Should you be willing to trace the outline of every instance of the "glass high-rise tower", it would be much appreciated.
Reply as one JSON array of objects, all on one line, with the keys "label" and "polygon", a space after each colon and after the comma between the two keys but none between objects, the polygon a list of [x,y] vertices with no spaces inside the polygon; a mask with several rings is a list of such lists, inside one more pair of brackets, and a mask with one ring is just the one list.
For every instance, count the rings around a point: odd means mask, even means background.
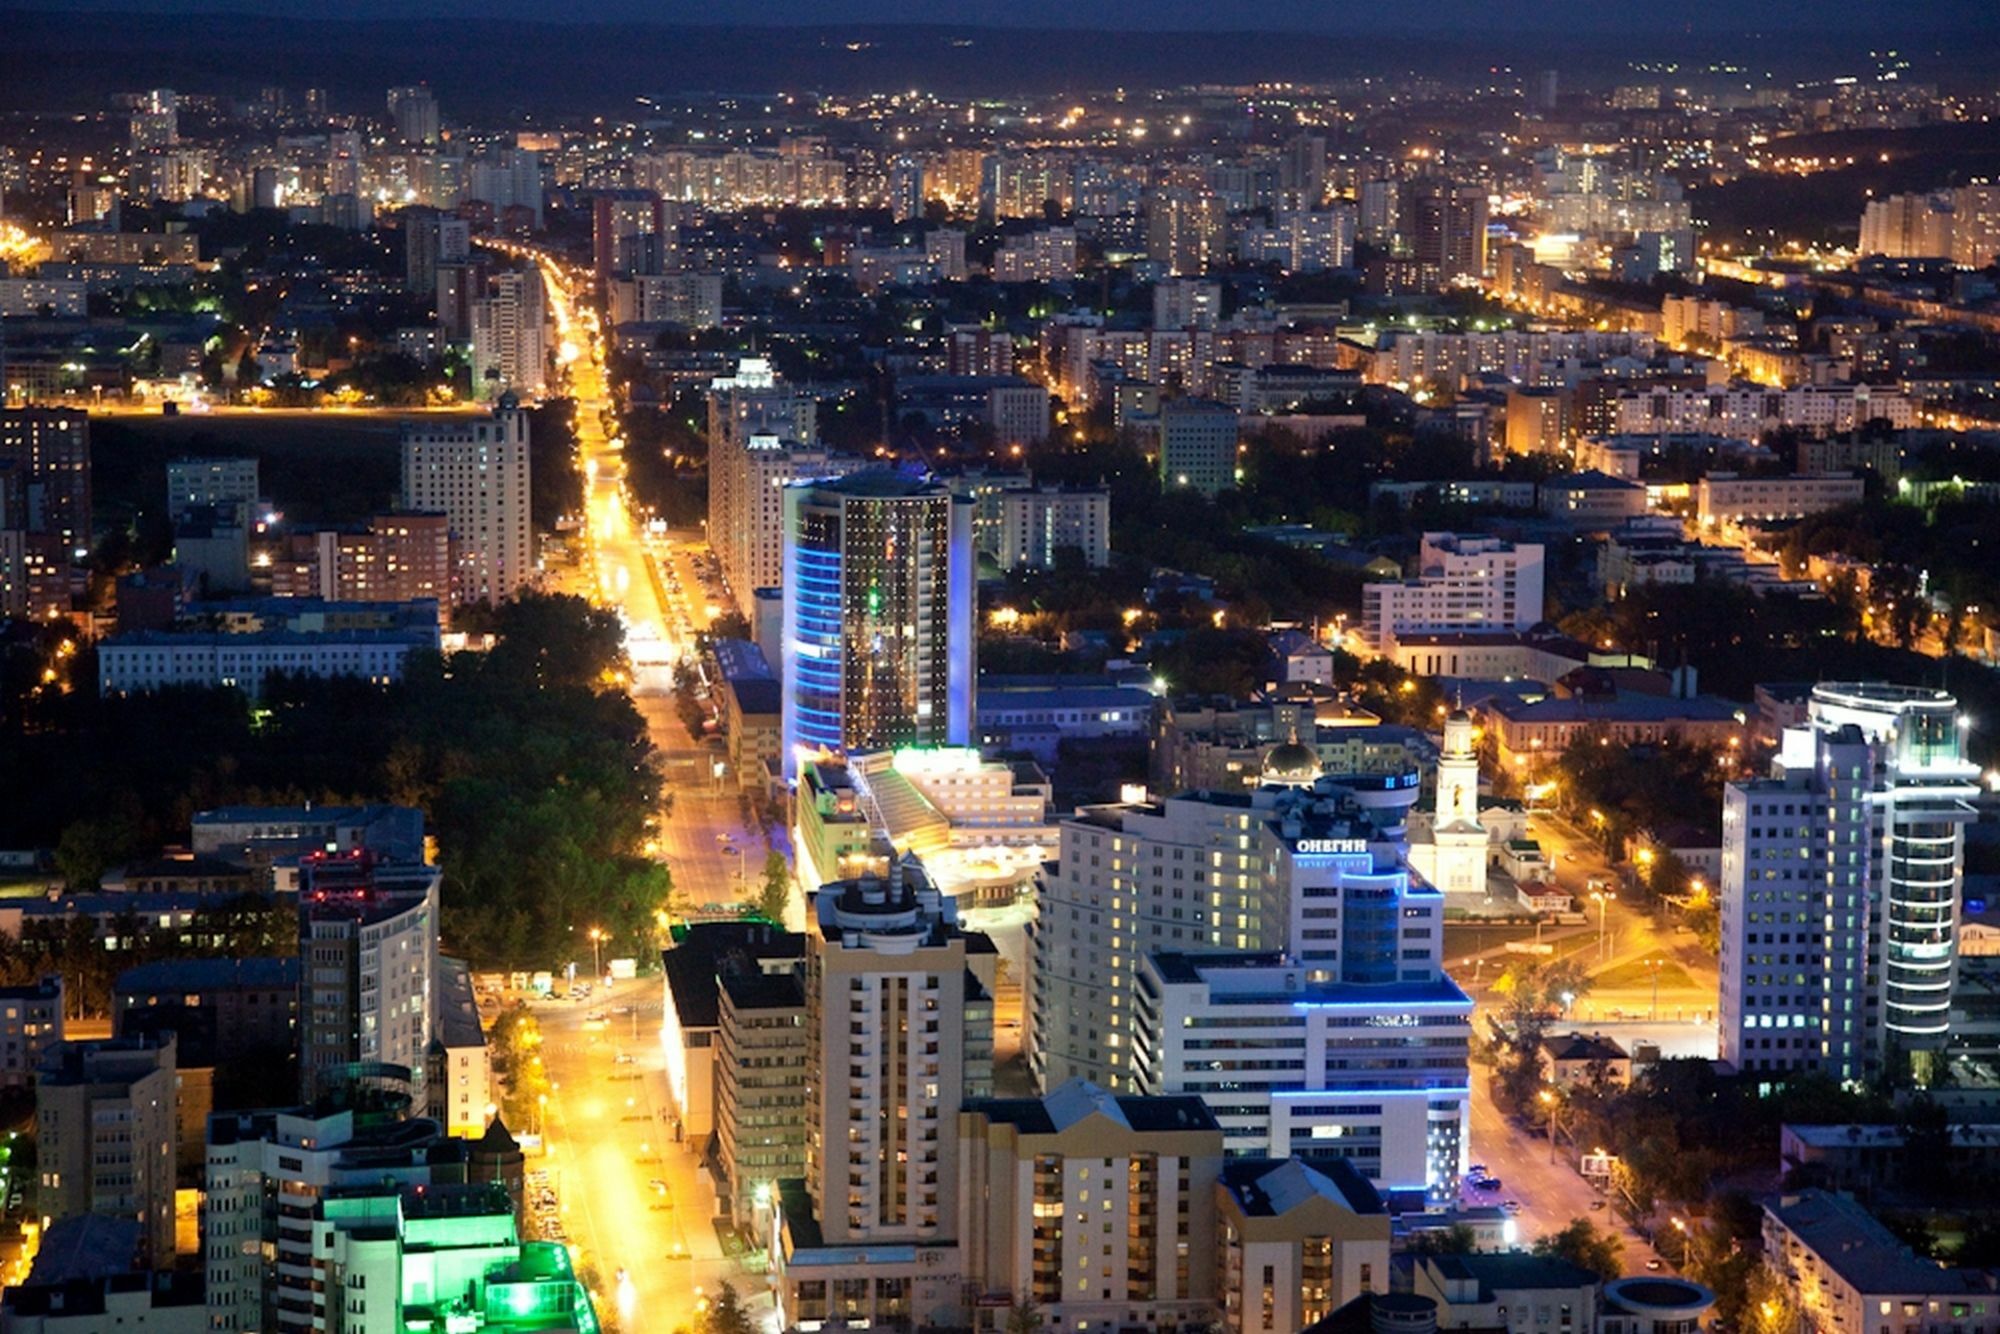
[{"label": "glass high-rise tower", "polygon": [[875,469],[835,479],[801,483],[786,490],[783,565],[784,615],[783,655],[784,763],[787,776],[795,775],[801,756],[903,746],[972,744],[976,604],[971,499],[955,497],[941,482],[895,470]]}]

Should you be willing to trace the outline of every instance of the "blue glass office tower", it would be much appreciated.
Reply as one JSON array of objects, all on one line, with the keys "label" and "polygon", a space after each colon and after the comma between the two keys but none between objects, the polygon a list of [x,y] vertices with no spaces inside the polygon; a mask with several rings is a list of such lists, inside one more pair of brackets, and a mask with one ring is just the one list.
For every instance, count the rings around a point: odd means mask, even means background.
[{"label": "blue glass office tower", "polygon": [[783,759],[787,778],[795,777],[801,756],[901,746],[972,745],[976,602],[971,499],[955,497],[942,483],[896,470],[876,469],[840,478],[795,484],[786,490],[783,562]]}]

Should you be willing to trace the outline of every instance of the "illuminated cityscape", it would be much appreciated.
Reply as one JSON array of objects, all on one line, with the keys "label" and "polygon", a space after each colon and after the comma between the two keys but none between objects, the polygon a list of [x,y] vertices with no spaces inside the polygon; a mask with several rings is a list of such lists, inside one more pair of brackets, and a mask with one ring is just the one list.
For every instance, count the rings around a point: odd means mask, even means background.
[{"label": "illuminated cityscape", "polygon": [[659,1331],[663,1334],[2000,1334],[2000,547],[2000,199],[2000,25],[1976,3],[1601,6],[1056,4],[918,9],[883,0],[436,6],[333,0],[310,15],[39,0],[0,19],[0,1334]]}]

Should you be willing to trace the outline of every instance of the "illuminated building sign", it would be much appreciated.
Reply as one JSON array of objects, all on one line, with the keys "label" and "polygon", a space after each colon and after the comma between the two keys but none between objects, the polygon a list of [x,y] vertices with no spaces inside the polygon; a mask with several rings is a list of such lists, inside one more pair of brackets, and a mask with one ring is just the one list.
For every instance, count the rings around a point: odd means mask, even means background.
[{"label": "illuminated building sign", "polygon": [[1295,851],[1301,855],[1330,854],[1362,854],[1368,851],[1367,839],[1299,839],[1295,845]]}]

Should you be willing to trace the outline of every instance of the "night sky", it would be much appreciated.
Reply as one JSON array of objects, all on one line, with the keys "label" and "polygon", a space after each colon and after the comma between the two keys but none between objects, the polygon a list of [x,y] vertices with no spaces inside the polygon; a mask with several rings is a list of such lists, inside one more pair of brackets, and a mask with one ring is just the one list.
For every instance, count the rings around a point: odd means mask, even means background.
[{"label": "night sky", "polygon": [[747,24],[922,23],[1134,29],[1444,31],[1459,40],[1495,33],[1586,31],[1596,34],[1719,31],[1896,33],[1946,29],[2000,28],[2000,7],[1991,0],[1747,0],[1491,0],[1186,0],[780,0],[412,0],[9,0],[0,9],[167,13],[241,12],[320,18],[401,18],[452,15],[498,19]]}]

